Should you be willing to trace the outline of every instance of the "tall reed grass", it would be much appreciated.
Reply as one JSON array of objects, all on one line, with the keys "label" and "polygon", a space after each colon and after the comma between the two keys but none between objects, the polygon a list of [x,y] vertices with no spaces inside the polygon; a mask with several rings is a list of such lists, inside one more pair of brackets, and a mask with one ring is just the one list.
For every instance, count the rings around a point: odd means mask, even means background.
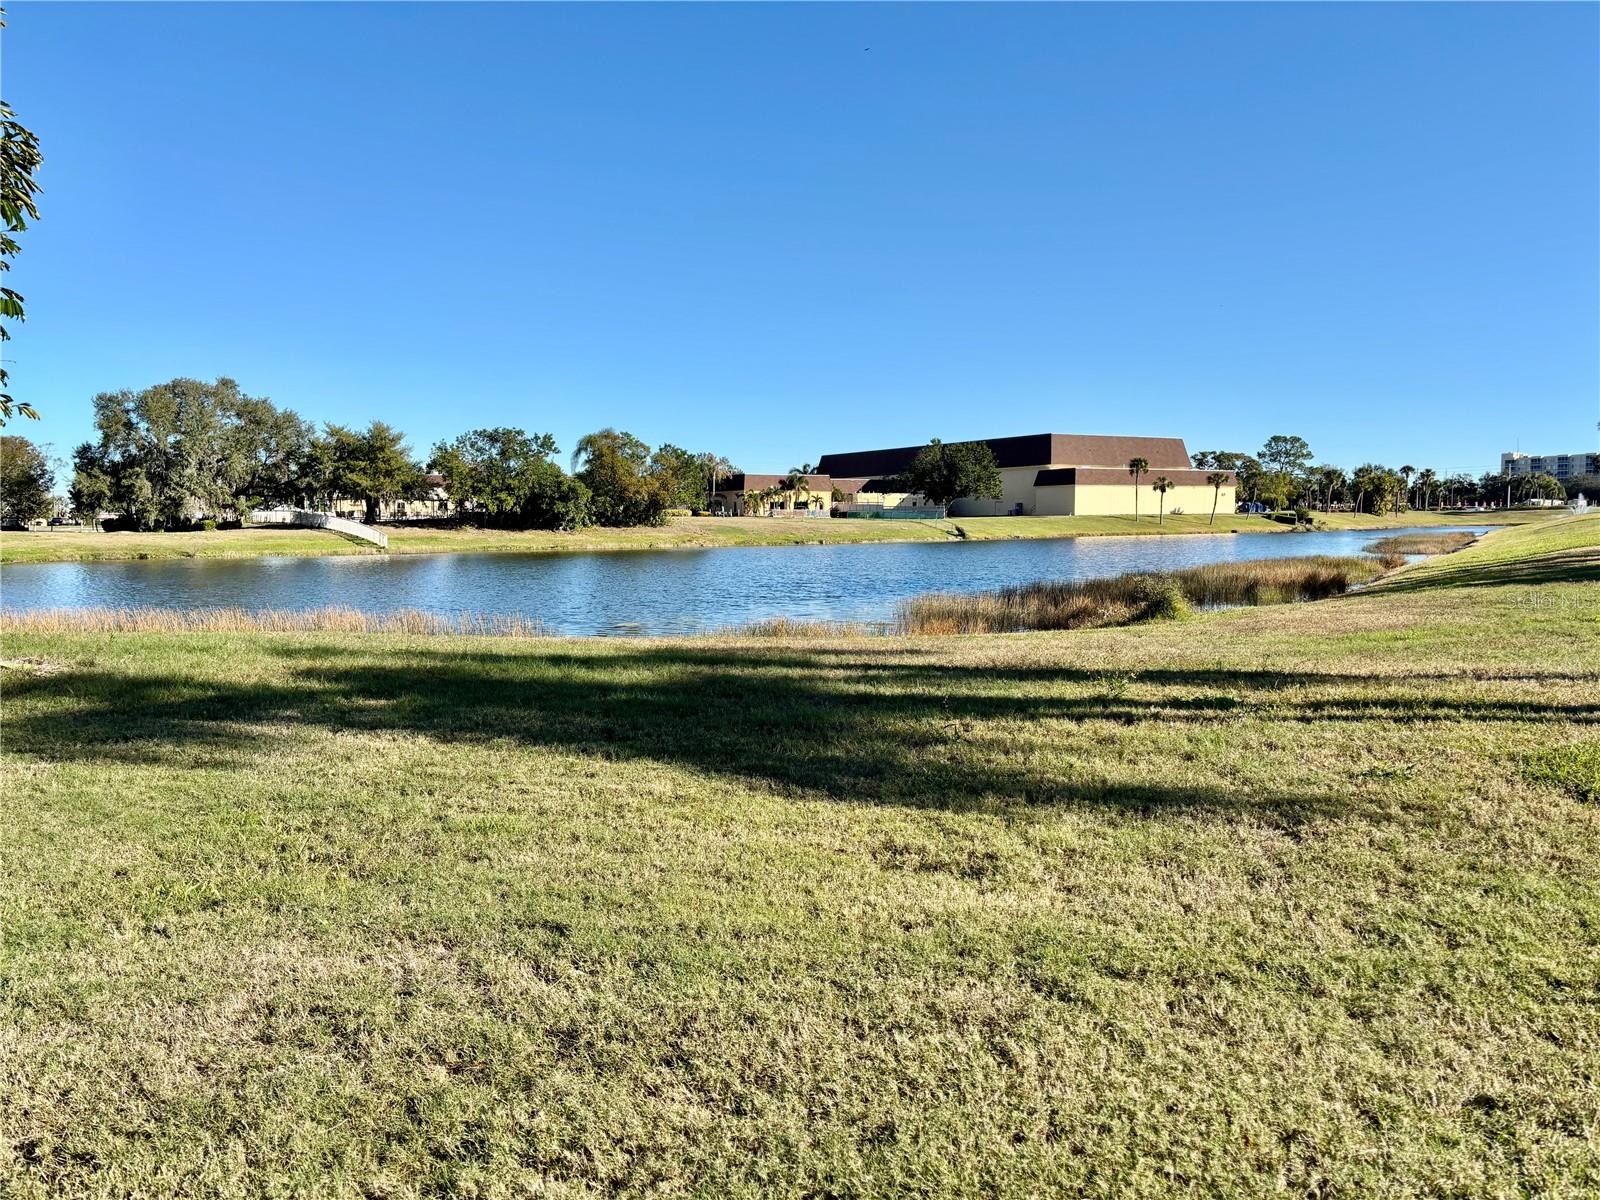
[{"label": "tall reed grass", "polygon": [[33,610],[0,615],[0,629],[45,633],[130,632],[184,633],[197,632],[322,632],[513,637],[548,637],[554,634],[538,620],[521,616],[473,613],[443,614],[410,609],[374,614],[340,606],[309,610],[247,610],[236,608],[178,610],[162,609],[67,609]]},{"label": "tall reed grass", "polygon": [[1364,548],[1370,553],[1408,555],[1435,555],[1453,552],[1473,543],[1478,536],[1470,532],[1418,533],[1394,535],[1377,540]]},{"label": "tall reed grass", "polygon": [[1318,599],[1339,594],[1405,562],[1404,556],[1391,555],[1379,558],[1319,556],[1213,564],[1158,574],[1137,573],[1108,578],[1018,585],[975,595],[932,594],[902,603],[896,627],[898,632],[917,635],[1062,630],[1122,624],[1138,620],[1183,616],[1189,604],[1208,606],[1248,606]]},{"label": "tall reed grass", "polygon": [[767,638],[860,637],[882,631],[864,623],[820,620],[804,620],[785,617],[777,617],[752,622],[721,631],[718,636],[729,635],[744,637]]}]

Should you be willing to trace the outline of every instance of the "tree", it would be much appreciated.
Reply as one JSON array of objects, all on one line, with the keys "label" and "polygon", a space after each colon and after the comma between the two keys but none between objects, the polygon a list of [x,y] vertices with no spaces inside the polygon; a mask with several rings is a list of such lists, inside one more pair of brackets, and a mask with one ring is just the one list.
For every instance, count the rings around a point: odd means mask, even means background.
[{"label": "tree", "polygon": [[[25,231],[29,220],[39,220],[39,215],[34,198],[39,190],[33,176],[42,163],[37,136],[17,121],[10,105],[0,99],[0,224],[5,228],[0,234],[0,276],[9,271],[20,246],[12,235]],[[16,401],[8,392],[9,374],[0,359],[0,427],[16,413],[37,420],[38,414],[31,404]],[[22,321],[24,317],[24,297],[9,287],[0,286],[0,317]],[[0,322],[0,344],[10,339],[10,332]],[[0,9],[0,27],[4,26],[4,12]]]},{"label": "tree", "polygon": [[1220,489],[1229,483],[1231,477],[1229,473],[1224,471],[1213,471],[1206,476],[1206,483],[1214,488],[1213,506],[1208,524],[1214,524],[1216,512],[1220,497]]},{"label": "tree", "polygon": [[524,509],[537,484],[544,483],[547,495],[549,471],[562,472],[550,459],[559,451],[551,434],[541,433],[530,435],[518,428],[501,427],[469,431],[449,443],[436,444],[427,467],[444,477],[450,495],[462,508],[468,501],[478,506],[487,516],[489,524],[504,527],[520,525]]},{"label": "tree", "polygon": [[659,478],[667,507],[693,509],[701,507],[708,495],[707,478],[709,468],[707,455],[692,453],[669,443],[657,448],[651,456],[649,470]]},{"label": "tree", "polygon": [[[1230,466],[1238,480],[1240,494],[1244,498],[1253,501],[1259,499],[1259,487],[1267,472],[1259,460],[1249,455],[1239,454]],[[1219,454],[1218,468],[1231,469]]]},{"label": "tree", "polygon": [[68,493],[71,506],[80,523],[98,528],[101,513],[108,509],[112,501],[111,479],[101,467],[93,445],[86,444],[78,447],[74,457],[74,477]]},{"label": "tree", "polygon": [[1457,507],[1465,505],[1475,492],[1475,482],[1470,474],[1458,473],[1447,478],[1444,485],[1446,489],[1447,504]]},{"label": "tree", "polygon": [[325,425],[331,460],[327,485],[333,494],[362,500],[365,507],[365,521],[370,524],[378,521],[382,504],[413,493],[420,487],[422,471],[412,458],[401,431],[382,421],[373,420],[363,432],[335,424]]},{"label": "tree", "polygon": [[235,387],[221,396],[221,460],[223,478],[235,512],[242,517],[251,510],[269,504],[294,502],[307,490],[303,474],[315,433],[314,428],[291,410],[277,408],[270,400],[242,395]]},{"label": "tree", "polygon": [[1268,439],[1259,455],[1261,464],[1269,471],[1282,473],[1293,477],[1302,475],[1313,456],[1306,440],[1296,435],[1273,435]]},{"label": "tree", "polygon": [[1003,494],[1003,481],[992,450],[985,442],[944,443],[932,438],[915,456],[906,472],[908,488],[947,511],[955,500],[963,498],[1000,499]]},{"label": "tree", "polygon": [[1376,477],[1382,469],[1374,464],[1363,464],[1353,472],[1350,482],[1354,498],[1353,508],[1355,512],[1361,512],[1367,500],[1376,489]]},{"label": "tree", "polygon": [[1410,501],[1411,480],[1417,470],[1413,465],[1405,464],[1398,470],[1403,479],[1405,484],[1405,492],[1408,505]]},{"label": "tree", "polygon": [[1128,472],[1134,481],[1135,499],[1135,522],[1139,520],[1139,512],[1140,480],[1143,474],[1147,472],[1149,468],[1148,460],[1143,457],[1132,457],[1128,464]]},{"label": "tree", "polygon": [[1174,486],[1171,480],[1164,475],[1159,477],[1152,483],[1152,488],[1158,495],[1158,524],[1164,526],[1164,502],[1165,494]]},{"label": "tree", "polygon": [[736,473],[739,469],[726,457],[707,452],[699,456],[706,473],[706,506],[709,511],[716,492],[719,479]]},{"label": "tree", "polygon": [[1351,485],[1356,497],[1355,510],[1359,512],[1365,510],[1380,515],[1389,507],[1393,499],[1404,487],[1404,482],[1399,474],[1381,465],[1368,463],[1358,467],[1351,477]]},{"label": "tree", "polygon": [[569,530],[582,528],[592,523],[589,490],[583,482],[568,475],[554,462],[546,461],[536,464],[530,473],[529,488],[520,508],[521,527],[538,529]]},{"label": "tree", "polygon": [[1430,506],[1430,498],[1437,479],[1436,473],[1433,469],[1429,468],[1421,471],[1417,476],[1417,486],[1422,501],[1421,506],[1426,511]]},{"label": "tree", "polygon": [[799,497],[803,494],[809,502],[810,491],[807,477],[809,472],[801,467],[792,467],[784,478],[782,485],[784,494],[787,498],[786,507],[792,509],[796,507]]},{"label": "tree", "polygon": [[1517,492],[1519,501],[1534,499],[1547,499],[1560,500],[1566,498],[1566,490],[1559,480],[1546,472],[1520,477]]},{"label": "tree", "polygon": [[0,436],[0,517],[9,523],[25,524],[49,515],[53,506],[50,492],[54,474],[44,454],[32,441],[18,436]]},{"label": "tree", "polygon": [[238,406],[244,401],[235,382],[225,377],[210,383],[182,377],[135,393],[127,390],[96,395],[93,402],[98,441],[80,446],[74,454],[76,468],[104,474],[110,488],[109,506],[120,510],[140,530],[181,528],[198,517],[239,507],[233,488],[240,449],[235,434]]},{"label": "tree", "polygon": [[1331,464],[1323,464],[1315,469],[1313,473],[1323,504],[1324,512],[1330,512],[1335,492],[1344,487],[1347,482],[1345,472],[1340,468]]},{"label": "tree", "polygon": [[664,512],[668,506],[666,484],[660,475],[649,470],[650,450],[645,443],[628,433],[607,428],[580,439],[572,459],[576,475],[589,488],[592,516],[601,525],[620,527],[663,524]]},{"label": "tree", "polygon": [[1481,476],[1477,484],[1478,498],[1486,504],[1502,504],[1510,506],[1512,479],[1506,474],[1495,472],[1488,472]]},{"label": "tree", "polygon": [[1584,474],[1567,479],[1565,483],[1565,493],[1568,499],[1575,500],[1581,496],[1592,496],[1600,500],[1600,474]]},{"label": "tree", "polygon": [[1261,501],[1273,511],[1278,511],[1286,507],[1294,492],[1294,478],[1286,472],[1281,470],[1264,472],[1257,481],[1256,492]]}]

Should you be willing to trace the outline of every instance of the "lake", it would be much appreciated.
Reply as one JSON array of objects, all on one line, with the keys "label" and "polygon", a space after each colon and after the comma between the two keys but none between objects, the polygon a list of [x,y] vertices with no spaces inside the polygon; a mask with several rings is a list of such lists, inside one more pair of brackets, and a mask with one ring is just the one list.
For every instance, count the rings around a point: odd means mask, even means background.
[{"label": "lake", "polygon": [[1426,529],[1235,535],[1140,536],[982,542],[888,543],[592,553],[480,553],[306,558],[200,559],[6,565],[0,583],[0,610],[58,608],[222,608],[303,610],[335,606],[377,612],[411,608],[442,613],[518,614],[539,619],[555,633],[585,635],[670,634],[701,632],[772,618],[877,622],[892,620],[899,601],[933,591],[974,592],[1043,580],[1068,580],[1250,559],[1358,554],[1377,537]]}]

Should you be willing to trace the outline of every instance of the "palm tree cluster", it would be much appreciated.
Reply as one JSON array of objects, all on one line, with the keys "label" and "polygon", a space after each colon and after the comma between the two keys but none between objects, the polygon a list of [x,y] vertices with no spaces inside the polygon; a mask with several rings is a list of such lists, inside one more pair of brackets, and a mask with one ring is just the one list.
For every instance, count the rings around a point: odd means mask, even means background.
[{"label": "palm tree cluster", "polygon": [[1464,473],[1446,475],[1407,463],[1396,469],[1377,463],[1365,463],[1350,471],[1331,463],[1316,464],[1306,440],[1290,435],[1273,435],[1256,456],[1239,452],[1200,450],[1190,456],[1195,468],[1213,472],[1206,479],[1218,495],[1229,471],[1237,477],[1237,499],[1243,503],[1260,502],[1275,510],[1289,507],[1374,513],[1400,513],[1408,508],[1420,510],[1471,505],[1509,505],[1541,497],[1558,498],[1565,494],[1561,484],[1549,476],[1511,476],[1489,473],[1477,477]]},{"label": "palm tree cluster", "polygon": [[792,509],[806,506],[812,494],[808,477],[813,470],[810,463],[791,468],[784,477],[766,488],[745,490],[740,495],[748,512],[759,514],[769,512],[775,507]]}]

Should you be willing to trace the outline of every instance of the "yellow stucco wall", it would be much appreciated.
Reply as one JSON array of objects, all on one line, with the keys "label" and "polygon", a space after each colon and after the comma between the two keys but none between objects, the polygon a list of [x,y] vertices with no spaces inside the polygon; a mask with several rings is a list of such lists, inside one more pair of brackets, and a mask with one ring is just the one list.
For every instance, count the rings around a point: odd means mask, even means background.
[{"label": "yellow stucco wall", "polygon": [[1032,511],[1034,515],[1047,516],[1066,516],[1073,515],[1074,494],[1077,489],[1073,486],[1053,485],[1036,488],[1037,498]]},{"label": "yellow stucco wall", "polygon": [[[1045,494],[1055,492],[1074,493],[1068,501],[1072,515],[1131,515],[1134,511],[1134,487],[1131,481],[1126,485],[1094,485],[1041,488],[1038,512],[1045,515]],[[1164,510],[1170,513],[1178,508],[1189,514],[1210,514],[1215,490],[1203,484],[1175,486],[1166,493]],[[1142,482],[1139,488],[1138,509],[1141,515],[1157,513],[1161,498],[1150,487],[1148,482]],[[1218,513],[1232,513],[1236,503],[1234,486],[1224,486],[1216,498]]]},{"label": "yellow stucco wall", "polygon": [[880,505],[885,508],[912,508],[925,506],[927,502],[918,494],[901,492],[889,493],[867,492],[863,491],[850,498],[853,502],[862,505]]},{"label": "yellow stucco wall", "polygon": [[983,516],[1008,515],[1018,503],[1023,505],[1025,513],[1032,514],[1035,503],[1034,481],[1041,467],[1036,466],[1001,469],[1003,493],[1000,500],[976,499],[959,499],[952,505],[950,511],[952,516]]}]

